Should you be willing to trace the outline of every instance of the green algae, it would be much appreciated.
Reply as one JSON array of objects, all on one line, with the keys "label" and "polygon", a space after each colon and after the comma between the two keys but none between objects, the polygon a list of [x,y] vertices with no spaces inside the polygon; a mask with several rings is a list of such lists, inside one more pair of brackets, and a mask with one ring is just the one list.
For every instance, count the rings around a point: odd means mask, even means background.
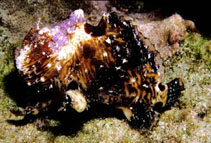
[{"label": "green algae", "polygon": [[[0,110],[2,114],[1,113],[0,119],[8,118],[11,117],[10,111],[8,114],[8,110],[11,109],[13,109],[18,108],[16,104],[13,100],[9,98],[4,90],[4,77],[11,73],[14,69],[14,65],[13,50],[17,45],[18,44],[11,43],[9,38],[10,37],[6,36],[6,33],[3,28],[1,29],[0,30]],[[9,115],[9,117],[6,116],[6,117],[3,115]],[[18,119],[20,118],[15,118]]]},{"label": "green algae", "polygon": [[177,53],[171,58],[170,58],[164,62],[164,66],[166,67],[166,79],[171,79],[175,77],[180,77],[184,80],[186,87],[186,91],[185,89],[184,96],[180,98],[183,99],[181,104],[179,105],[183,104],[187,106],[190,105],[191,107],[196,105],[197,102],[208,102],[208,101],[205,97],[210,94],[208,88],[209,90],[209,86],[211,83],[211,75],[210,71],[211,57],[210,51],[211,53],[211,40],[208,40],[210,39],[204,37],[197,33],[188,33],[186,36],[185,40],[181,43],[181,47],[183,47],[183,49]]},{"label": "green algae", "polygon": [[[209,130],[211,122],[210,114],[211,106],[211,95],[210,91],[211,79],[210,64],[211,60],[210,56],[211,48],[211,40],[197,33],[187,33],[187,34],[184,40],[181,44],[182,49],[163,63],[166,71],[164,81],[168,81],[176,77],[180,77],[184,81],[185,85],[185,90],[182,97],[180,98],[178,103],[170,110],[161,115],[160,122],[159,124],[162,123],[170,129],[174,130],[174,132],[170,131],[167,135],[177,137],[172,140],[180,139],[176,141],[185,142],[187,141],[192,142],[208,142],[210,139],[209,135],[211,130]],[[157,136],[164,132],[158,125],[157,132]]]},{"label": "green algae", "polygon": [[198,65],[197,64],[203,63],[207,66],[205,68],[209,69],[210,71],[211,57],[211,43],[210,38],[206,38],[197,33],[191,33],[187,35],[183,43],[182,42],[182,46],[186,47],[185,51],[187,56],[192,60],[192,64]]},{"label": "green algae", "polygon": [[2,82],[2,81],[4,77],[4,76],[8,75],[14,68],[13,55],[13,47],[15,47],[15,45],[9,42],[9,38],[6,36],[5,35],[1,29],[0,30],[0,85],[1,89],[3,85]]}]

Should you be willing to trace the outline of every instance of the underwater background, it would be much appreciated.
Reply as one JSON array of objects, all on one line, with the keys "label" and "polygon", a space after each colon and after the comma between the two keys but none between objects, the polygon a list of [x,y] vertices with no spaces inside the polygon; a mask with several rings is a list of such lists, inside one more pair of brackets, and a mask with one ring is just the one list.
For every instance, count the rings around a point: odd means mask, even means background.
[{"label": "underwater background", "polygon": [[[206,3],[193,2],[185,3],[176,0],[172,2],[164,1],[137,1],[133,0],[126,2],[122,0],[106,1],[69,0],[0,0],[0,143],[21,143],[25,142],[62,143],[70,142],[75,143],[112,143],[161,142],[188,142],[192,143],[205,142],[211,142],[211,42],[211,32],[209,16],[209,10]],[[39,118],[33,122],[25,125],[15,125],[10,123],[11,120],[19,120],[23,117],[18,117],[11,113],[12,109],[24,110],[24,106],[21,100],[25,101],[20,93],[26,91],[14,90],[19,88],[17,79],[13,79],[13,74],[15,70],[13,52],[14,48],[21,45],[23,39],[29,30],[40,20],[40,27],[51,25],[65,19],[74,10],[80,8],[84,10],[86,18],[90,24],[96,25],[99,21],[104,12],[116,11],[120,15],[125,16],[146,38],[145,44],[156,53],[156,63],[159,64],[159,70],[163,82],[167,82],[177,77],[183,79],[185,86],[185,90],[177,103],[169,110],[161,114],[157,117],[152,129],[139,131],[130,128],[128,124],[122,120],[113,117],[101,116],[94,118],[89,118],[84,123],[77,124],[76,130],[72,130],[77,119],[67,122],[61,127],[59,127],[60,123],[56,120],[50,119],[45,123]],[[8,82],[12,83],[13,88],[8,88]]]}]

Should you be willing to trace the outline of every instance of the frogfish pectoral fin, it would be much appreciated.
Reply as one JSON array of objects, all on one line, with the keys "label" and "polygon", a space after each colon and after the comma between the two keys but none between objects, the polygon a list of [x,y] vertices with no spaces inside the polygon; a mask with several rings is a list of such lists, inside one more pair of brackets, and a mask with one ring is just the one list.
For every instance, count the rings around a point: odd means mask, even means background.
[{"label": "frogfish pectoral fin", "polygon": [[69,90],[65,93],[71,98],[71,107],[77,111],[78,112],[83,112],[87,107],[87,103],[86,99],[82,93],[80,92],[82,91],[76,90]]}]

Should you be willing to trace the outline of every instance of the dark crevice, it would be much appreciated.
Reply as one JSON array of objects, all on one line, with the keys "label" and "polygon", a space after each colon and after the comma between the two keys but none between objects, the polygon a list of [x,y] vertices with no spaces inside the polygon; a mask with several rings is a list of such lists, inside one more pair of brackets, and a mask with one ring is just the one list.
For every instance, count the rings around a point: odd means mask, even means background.
[{"label": "dark crevice", "polygon": [[101,36],[105,34],[106,28],[106,21],[105,23],[104,19],[101,19],[100,23],[96,26],[93,26],[87,23],[85,25],[85,29],[86,33],[91,34],[91,36],[97,37],[95,36]]}]

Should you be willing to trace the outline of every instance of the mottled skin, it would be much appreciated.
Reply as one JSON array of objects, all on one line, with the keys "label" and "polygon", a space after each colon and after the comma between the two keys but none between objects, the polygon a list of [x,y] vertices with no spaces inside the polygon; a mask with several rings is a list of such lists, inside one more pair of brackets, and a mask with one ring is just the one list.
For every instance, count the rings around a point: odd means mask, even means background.
[{"label": "mottled skin", "polygon": [[[154,118],[154,110],[161,109],[165,109],[173,104],[181,94],[181,91],[184,90],[183,84],[180,79],[176,79],[164,86],[160,83],[156,65],[154,59],[154,54],[148,51],[144,45],[136,28],[131,26],[129,21],[125,21],[123,17],[118,17],[115,13],[105,14],[97,26],[93,26],[82,21],[82,12],[79,10],[73,13],[69,19],[73,24],[65,27],[67,20],[56,25],[45,29],[34,28],[26,35],[22,47],[16,49],[16,65],[21,74],[29,86],[41,85],[43,89],[50,90],[53,88],[58,88],[60,93],[57,95],[67,97],[64,101],[64,107],[60,107],[59,111],[64,110],[66,106],[70,106],[78,112],[83,112],[89,104],[95,102],[109,105],[122,110],[128,121],[132,126],[137,128],[150,127],[151,123]],[[44,103],[42,108],[27,108],[26,111],[32,111],[28,114],[37,114],[53,102]],[[60,26],[56,32],[55,27]],[[55,35],[61,35],[57,38]],[[64,38],[68,40],[63,41]]]}]

